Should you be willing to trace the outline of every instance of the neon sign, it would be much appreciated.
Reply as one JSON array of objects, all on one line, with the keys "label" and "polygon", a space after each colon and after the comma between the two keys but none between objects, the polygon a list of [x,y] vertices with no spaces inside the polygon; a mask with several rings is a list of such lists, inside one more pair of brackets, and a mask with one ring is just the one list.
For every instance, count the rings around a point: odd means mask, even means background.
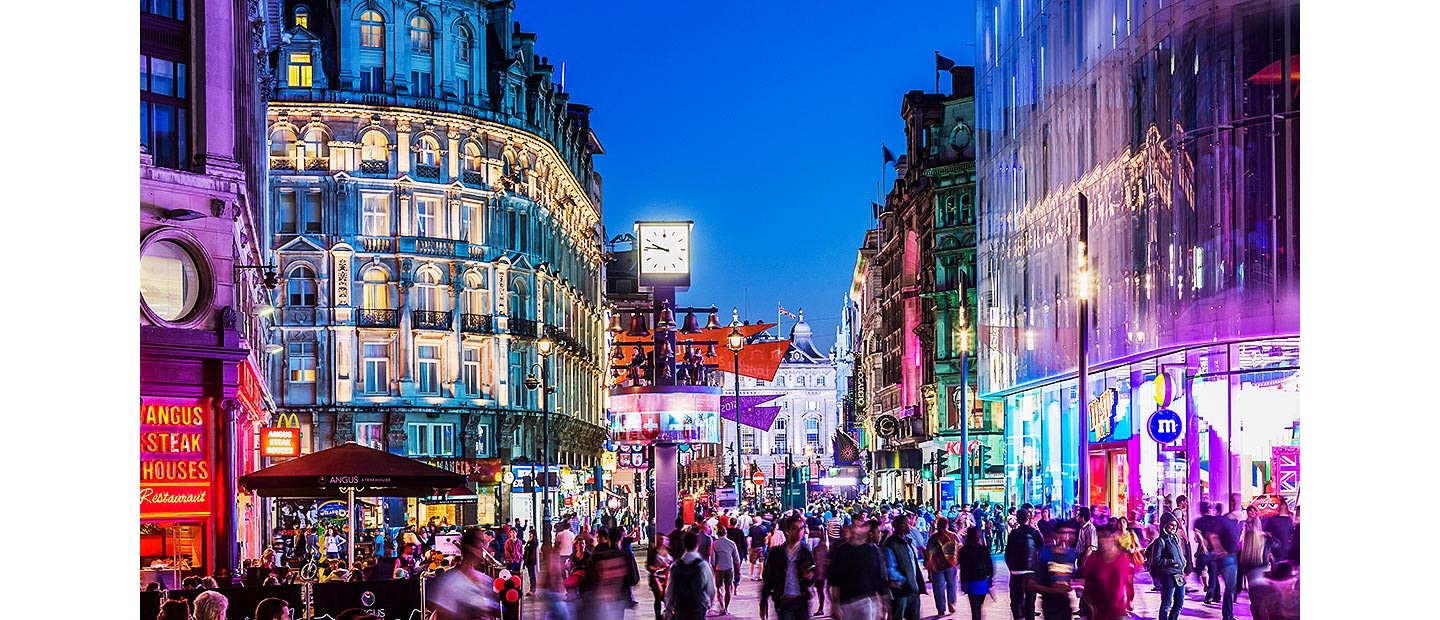
[{"label": "neon sign", "polygon": [[1113,388],[1108,388],[1088,404],[1090,432],[1094,434],[1098,440],[1103,440],[1111,435],[1114,429],[1117,403],[1117,390]]}]

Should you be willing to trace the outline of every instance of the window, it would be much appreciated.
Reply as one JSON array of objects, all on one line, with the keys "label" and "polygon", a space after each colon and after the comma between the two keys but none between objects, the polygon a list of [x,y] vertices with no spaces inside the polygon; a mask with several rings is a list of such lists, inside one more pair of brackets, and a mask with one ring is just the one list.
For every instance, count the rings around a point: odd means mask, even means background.
[{"label": "window", "polygon": [[484,211],[479,203],[466,201],[463,205],[461,214],[463,219],[464,233],[462,238],[470,243],[479,245],[484,243]]},{"label": "window", "polygon": [[788,424],[785,419],[777,419],[774,424],[775,440],[773,454],[785,454],[789,453],[788,438],[788,434],[787,430]]},{"label": "window", "polygon": [[185,170],[188,166],[189,128],[188,66],[184,60],[188,54],[180,50],[163,50],[173,58],[154,57],[142,54],[140,58],[141,70],[141,142],[153,159],[155,166]]},{"label": "window", "polygon": [[308,168],[311,159],[329,158],[329,137],[326,131],[320,127],[310,127],[304,134],[303,141],[300,147],[304,151],[296,156],[304,161]]},{"label": "window", "polygon": [[427,165],[438,165],[438,153],[439,147],[433,138],[425,137],[420,140],[416,156],[416,163]]},{"label": "window", "polygon": [[780,387],[786,387],[786,381],[784,376],[778,376],[776,379],[776,385]]},{"label": "window", "polygon": [[454,451],[454,428],[453,424],[437,423],[411,423],[406,425],[407,433],[407,451],[410,456],[452,456]]},{"label": "window", "polygon": [[140,283],[142,299],[151,312],[164,321],[179,321],[193,313],[199,301],[202,281],[198,265],[193,256],[179,243],[167,240],[161,240],[150,244],[142,255],[140,263]]},{"label": "window", "polygon": [[385,92],[384,84],[385,82],[385,73],[383,65],[378,66],[368,66],[362,67],[359,75],[360,79],[360,91],[365,92],[381,93]]},{"label": "window", "polygon": [[462,27],[457,30],[457,38],[456,42],[457,52],[457,61],[461,63],[467,63],[471,62],[473,41],[468,29]]},{"label": "window", "polygon": [[317,234],[321,232],[321,203],[322,197],[319,190],[311,190],[303,194],[304,200],[304,204],[299,208],[303,214],[304,226],[303,232],[310,234]]},{"label": "window", "polygon": [[488,272],[482,271],[478,275],[474,273],[467,275],[464,281],[465,287],[465,312],[471,314],[491,314],[491,297],[488,285]]},{"label": "window", "polygon": [[810,417],[805,421],[806,429],[806,443],[815,448],[816,453],[821,453],[820,445],[820,426],[819,419],[815,417]]},{"label": "window", "polygon": [[287,85],[291,87],[308,88],[312,86],[313,69],[310,53],[292,52],[289,56]]},{"label": "window", "polygon": [[362,392],[366,394],[387,394],[389,390],[389,377],[388,373],[389,359],[388,345],[384,343],[363,343],[362,348],[363,380]]},{"label": "window", "polygon": [[440,376],[440,345],[418,345],[417,350],[418,362],[417,366],[419,386],[419,393],[429,395],[438,395],[440,390],[439,382]]},{"label": "window", "polygon": [[384,20],[380,13],[373,11],[367,11],[361,15],[361,46],[367,48],[384,48]]},{"label": "window", "polygon": [[411,79],[414,95],[421,97],[433,97],[433,87],[432,74],[427,71],[411,71]]},{"label": "window", "polygon": [[826,382],[825,378],[822,376],[816,378],[816,386],[821,387],[825,386]]},{"label": "window", "polygon": [[481,424],[476,427],[476,455],[483,458],[491,456],[491,449],[490,440],[491,434],[489,425]]},{"label": "window", "polygon": [[478,147],[474,143],[465,144],[464,151],[464,158],[465,170],[478,173],[483,171],[484,160]]},{"label": "window", "polygon": [[309,267],[302,265],[291,270],[288,276],[287,290],[288,296],[287,305],[293,307],[314,307],[317,302],[317,287],[313,272]]},{"label": "window", "polygon": [[438,198],[417,197],[415,201],[416,205],[416,236],[423,237],[441,237],[439,218],[441,204]]},{"label": "window", "polygon": [[441,294],[438,277],[429,269],[422,269],[417,275],[415,280],[416,296],[415,309],[421,311],[442,311]]},{"label": "window", "polygon": [[295,133],[287,128],[281,127],[273,131],[270,136],[270,157],[290,158],[294,157],[300,148]]},{"label": "window", "polygon": [[140,0],[141,12],[148,14],[182,21],[186,19],[185,10],[186,0]]},{"label": "window", "polygon": [[388,156],[388,142],[384,134],[378,131],[372,131],[365,134],[362,140],[362,144],[361,157],[362,161],[386,161]]},{"label": "window", "polygon": [[480,353],[478,348],[465,348],[463,354],[463,359],[462,380],[466,395],[473,396],[479,395],[480,359]]},{"label": "window", "polygon": [[278,229],[280,233],[296,233],[297,210],[296,195],[293,191],[282,191],[279,196],[279,201],[278,214],[279,218]]},{"label": "window", "polygon": [[755,443],[755,433],[753,430],[745,429],[741,435],[741,452],[747,454],[756,454]]},{"label": "window", "polygon": [[389,216],[389,194],[362,194],[362,224],[361,231],[363,235],[376,236],[389,236],[391,232]]},{"label": "window", "polygon": [[806,385],[806,380],[804,376],[800,376],[796,378],[796,386],[802,387]]},{"label": "window", "polygon": [[287,348],[288,389],[289,402],[296,404],[313,404],[315,397],[315,388],[317,364],[316,351],[316,344],[312,342],[291,342]]},{"label": "window", "polygon": [[375,449],[381,450],[385,450],[385,435],[383,423],[355,423],[355,432],[356,442],[361,445]]},{"label": "window", "polygon": [[417,53],[430,53],[432,50],[432,35],[430,23],[425,17],[417,16],[410,20],[411,51]]},{"label": "window", "polygon": [[304,6],[297,6],[294,11],[293,16],[293,24],[295,27],[306,28],[308,29],[308,9]]},{"label": "window", "polygon": [[386,275],[381,269],[372,269],[364,273],[362,292],[362,307],[366,309],[392,309],[389,297],[389,283]]}]

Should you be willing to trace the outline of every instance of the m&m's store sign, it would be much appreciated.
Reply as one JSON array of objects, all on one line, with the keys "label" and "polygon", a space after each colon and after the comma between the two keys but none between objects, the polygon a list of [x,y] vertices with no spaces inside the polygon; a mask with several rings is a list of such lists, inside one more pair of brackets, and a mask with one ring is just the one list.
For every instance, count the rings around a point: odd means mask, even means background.
[{"label": "m&m's store sign", "polygon": [[208,494],[211,490],[210,451],[208,445],[210,418],[209,399],[142,398],[140,421],[140,512],[142,518],[204,517],[210,514]]}]

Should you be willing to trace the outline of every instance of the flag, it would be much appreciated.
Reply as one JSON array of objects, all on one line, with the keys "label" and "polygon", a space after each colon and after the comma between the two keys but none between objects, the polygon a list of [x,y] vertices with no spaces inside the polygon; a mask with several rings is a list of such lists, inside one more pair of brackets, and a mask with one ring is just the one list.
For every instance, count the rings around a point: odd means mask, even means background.
[{"label": "flag", "polygon": [[878,219],[879,215],[885,211],[884,207],[878,203],[872,201],[872,219]]},{"label": "flag", "polygon": [[783,308],[783,305],[779,305],[779,314],[784,315],[782,316],[787,316],[793,319],[798,319],[797,315],[794,314]]},{"label": "flag", "polygon": [[885,164],[892,163],[897,161],[896,157],[882,142],[883,160],[882,165]]},{"label": "flag", "polygon": [[936,71],[947,71],[955,66],[955,62],[941,55],[936,51],[935,53]]}]

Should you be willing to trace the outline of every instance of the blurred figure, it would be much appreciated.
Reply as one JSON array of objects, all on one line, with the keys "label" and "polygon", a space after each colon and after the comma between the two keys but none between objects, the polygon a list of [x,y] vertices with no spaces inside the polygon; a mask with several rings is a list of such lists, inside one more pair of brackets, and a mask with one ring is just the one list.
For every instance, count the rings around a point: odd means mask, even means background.
[{"label": "blurred figure", "polygon": [[254,620],[293,620],[291,609],[289,603],[283,599],[271,597],[262,600],[257,605],[254,616]]},{"label": "blurred figure", "polygon": [[884,585],[882,574],[884,567],[880,549],[869,541],[873,522],[858,517],[842,532],[846,537],[844,542],[833,549],[830,561],[836,566],[843,566],[845,570],[837,571],[829,578],[828,583],[831,588],[832,611],[838,620],[869,620],[880,617],[881,595]]},{"label": "blurred figure", "polygon": [[1090,620],[1119,620],[1129,618],[1130,584],[1133,579],[1134,566],[1130,556],[1122,550],[1114,530],[1107,527],[1098,533],[1097,550],[1081,561],[1077,576],[1086,581],[1086,603]]},{"label": "blurred figure", "polygon": [[920,569],[919,554],[909,535],[911,527],[909,517],[902,513],[894,518],[892,523],[893,533],[880,545],[886,556],[886,572],[890,582],[892,598],[890,620],[919,620],[920,595],[925,592],[924,584]]},{"label": "blurred figure", "polygon": [[1247,519],[1243,520],[1244,526],[1239,543],[1240,547],[1237,559],[1237,591],[1243,591],[1247,583],[1270,564],[1270,545],[1263,532],[1255,509],[1252,507],[1248,509]]},{"label": "blurred figure", "polygon": [[162,605],[157,620],[191,620],[189,600],[183,599],[168,599]]},{"label": "blurred figure", "polygon": [[1252,579],[1250,586],[1250,608],[1254,620],[1299,620],[1300,595],[1298,579],[1294,574],[1292,565],[1287,561],[1282,560],[1276,562],[1273,568]]},{"label": "blurred figure", "polygon": [[647,551],[647,570],[649,574],[649,584],[653,595],[656,620],[662,620],[663,614],[663,603],[665,599],[668,573],[675,560],[670,554],[666,538],[662,535],[653,538]]},{"label": "blurred figure", "polygon": [[[698,553],[699,539],[695,532],[686,532],[683,539],[685,554],[670,567],[665,597],[665,608],[675,620],[703,620],[716,590],[711,569],[708,562]],[[763,600],[761,606],[761,618],[765,618],[765,608]]]},{"label": "blurred figure", "polygon": [[226,612],[228,605],[228,599],[216,591],[208,590],[199,594],[194,600],[194,620],[226,620]]},{"label": "blurred figure", "polygon": [[1134,588],[1134,574],[1144,568],[1145,562],[1142,545],[1136,532],[1129,527],[1129,520],[1125,517],[1117,517],[1113,522],[1115,539],[1121,550],[1130,559],[1132,566],[1132,572],[1131,577],[1127,583],[1127,610],[1133,610]]},{"label": "blurred figure", "polygon": [[478,528],[467,528],[462,535],[460,543],[462,557],[459,565],[444,573],[427,591],[427,599],[437,610],[436,620],[472,620],[478,617],[499,617],[500,604],[495,595],[492,578],[485,572],[482,563],[485,553],[485,537]]},{"label": "blurred figure", "polygon": [[[988,546],[983,542],[979,532],[972,528],[965,537],[964,544],[958,551],[956,561],[958,570],[951,578],[952,582],[958,577],[963,592],[967,595],[970,605],[972,620],[980,620],[983,605],[986,595],[990,593],[993,586],[994,564]],[[950,614],[955,613],[953,589],[950,593]],[[939,596],[939,585],[933,585],[937,592],[936,597],[938,602]]]},{"label": "blurred figure", "polygon": [[1276,561],[1290,559],[1294,535],[1295,525],[1290,506],[1283,499],[1278,506],[1278,513],[1264,520],[1262,531],[1269,537],[1272,547],[1272,555]]},{"label": "blurred figure", "polygon": [[579,611],[582,618],[599,620],[622,620],[629,601],[630,563],[624,552],[614,541],[620,529],[608,530],[596,528],[597,542],[583,569],[584,575],[579,585],[581,595]]},{"label": "blurred figure", "polygon": [[[931,534],[925,550],[925,561],[938,613],[942,615],[954,613],[958,587],[957,575],[960,547],[959,541],[949,528],[951,523],[947,517],[941,516],[935,519],[935,530]],[[970,528],[965,535],[968,542],[971,531],[979,535],[978,528]]]},{"label": "blurred figure", "polygon": [[818,599],[818,605],[816,615],[825,615],[824,610],[826,595],[829,564],[830,547],[830,539],[825,532],[817,528],[812,531],[814,538],[811,548],[815,565],[814,590]]},{"label": "blurred figure", "polygon": [[1040,531],[1029,523],[1031,514],[1028,509],[1022,508],[1016,512],[1016,526],[1012,528],[1006,544],[1005,561],[1010,574],[1010,605],[1013,620],[1035,620],[1035,611],[1036,593],[1026,587],[1026,582],[1035,572],[1038,566],[1040,549],[1044,546],[1044,540]]}]

